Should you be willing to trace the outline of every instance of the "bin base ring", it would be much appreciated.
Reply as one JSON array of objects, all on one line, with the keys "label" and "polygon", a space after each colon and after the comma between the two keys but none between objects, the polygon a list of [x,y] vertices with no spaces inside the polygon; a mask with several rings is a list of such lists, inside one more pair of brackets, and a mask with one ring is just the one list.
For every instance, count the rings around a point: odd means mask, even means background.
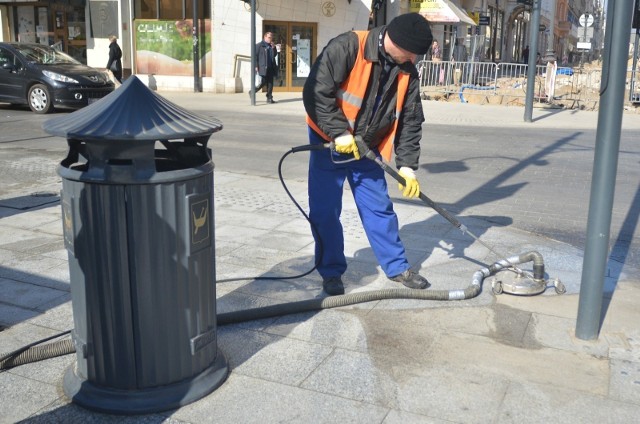
[{"label": "bin base ring", "polygon": [[99,386],[76,375],[75,370],[75,362],[69,367],[65,373],[63,381],[63,389],[66,396],[74,403],[82,407],[99,412],[123,415],[146,414],[175,409],[198,400],[214,391],[227,379],[229,369],[226,359],[222,352],[218,349],[215,361],[211,366],[192,378],[185,379],[173,384],[138,390],[123,390]]}]

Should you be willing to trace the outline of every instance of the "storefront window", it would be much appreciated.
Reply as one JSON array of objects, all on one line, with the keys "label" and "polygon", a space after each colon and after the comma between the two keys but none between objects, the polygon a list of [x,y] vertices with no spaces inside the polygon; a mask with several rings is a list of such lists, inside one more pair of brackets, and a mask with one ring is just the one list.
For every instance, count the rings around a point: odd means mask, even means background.
[{"label": "storefront window", "polygon": [[[165,75],[186,76],[193,75],[194,68],[193,63],[192,19],[150,20],[136,19],[134,23],[136,58],[136,73]],[[200,20],[200,71],[203,76],[211,76],[211,42],[210,19]]]},{"label": "storefront window", "polygon": [[[135,72],[141,74],[152,74],[182,76],[192,76],[194,71],[193,56],[193,0],[134,0],[135,19],[133,23],[135,42]],[[211,40],[211,28],[209,0],[198,0],[199,44],[199,71],[202,76],[211,76],[212,69]]]},{"label": "storefront window", "polygon": [[184,11],[183,6],[184,6],[183,2],[172,0],[160,0],[160,19],[181,19],[185,17],[183,15]]},{"label": "storefront window", "polygon": [[85,13],[84,8],[73,8],[67,12],[67,16],[68,40],[86,40],[86,32]]},{"label": "storefront window", "polygon": [[[193,0],[134,0],[135,19],[184,19],[193,17]],[[210,13],[209,0],[198,0],[198,14],[199,18],[209,18]]]},{"label": "storefront window", "polygon": [[[198,2],[198,16],[200,19],[209,18],[209,1],[205,0]],[[193,18],[193,1],[186,0],[186,18]]]},{"label": "storefront window", "polygon": [[137,18],[148,19],[152,19],[157,18],[158,13],[157,0],[135,0],[134,4],[135,16]]}]

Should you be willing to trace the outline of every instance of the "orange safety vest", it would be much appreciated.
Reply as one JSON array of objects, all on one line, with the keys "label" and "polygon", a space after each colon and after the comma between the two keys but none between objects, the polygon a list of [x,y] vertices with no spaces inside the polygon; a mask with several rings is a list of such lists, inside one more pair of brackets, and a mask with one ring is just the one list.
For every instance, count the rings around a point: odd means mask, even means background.
[{"label": "orange safety vest", "polygon": [[[359,39],[359,51],[354,66],[346,80],[342,84],[336,95],[336,102],[338,106],[342,111],[347,119],[350,127],[351,132],[353,132],[358,114],[362,106],[368,83],[371,74],[372,62],[365,59],[364,52],[368,31],[354,31]],[[381,155],[386,161],[390,161],[396,132],[404,101],[408,88],[410,79],[410,75],[401,71],[398,75],[398,87],[396,107],[396,118],[390,131],[378,146],[378,149]],[[309,126],[326,140],[329,142],[333,141],[330,137],[323,133],[313,120],[307,115],[306,121]]]}]

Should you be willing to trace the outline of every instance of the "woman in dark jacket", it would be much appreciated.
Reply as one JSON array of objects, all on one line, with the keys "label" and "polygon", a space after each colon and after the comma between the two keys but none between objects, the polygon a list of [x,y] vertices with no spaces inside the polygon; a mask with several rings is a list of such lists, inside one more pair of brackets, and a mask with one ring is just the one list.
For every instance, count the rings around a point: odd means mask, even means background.
[{"label": "woman in dark jacket", "polygon": [[121,60],[122,56],[122,52],[121,49],[117,43],[117,37],[114,35],[110,35],[109,38],[110,43],[109,48],[109,59],[107,65],[107,70],[112,71],[116,79],[121,83],[122,81],[122,64]]}]

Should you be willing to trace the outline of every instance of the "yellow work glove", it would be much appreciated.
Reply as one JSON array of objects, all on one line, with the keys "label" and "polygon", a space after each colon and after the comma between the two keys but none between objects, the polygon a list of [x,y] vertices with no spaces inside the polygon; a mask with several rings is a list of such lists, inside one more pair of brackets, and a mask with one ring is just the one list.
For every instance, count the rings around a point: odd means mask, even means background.
[{"label": "yellow work glove", "polygon": [[360,154],[357,147],[354,136],[350,132],[346,132],[340,136],[335,139],[335,148],[336,152],[343,154],[352,154],[356,160],[360,160]]},{"label": "yellow work glove", "polygon": [[418,197],[420,193],[420,189],[419,184],[415,176],[414,170],[408,167],[402,167],[399,169],[399,173],[405,180],[406,185],[399,184],[398,187],[400,191],[402,191],[403,196],[410,198]]}]

